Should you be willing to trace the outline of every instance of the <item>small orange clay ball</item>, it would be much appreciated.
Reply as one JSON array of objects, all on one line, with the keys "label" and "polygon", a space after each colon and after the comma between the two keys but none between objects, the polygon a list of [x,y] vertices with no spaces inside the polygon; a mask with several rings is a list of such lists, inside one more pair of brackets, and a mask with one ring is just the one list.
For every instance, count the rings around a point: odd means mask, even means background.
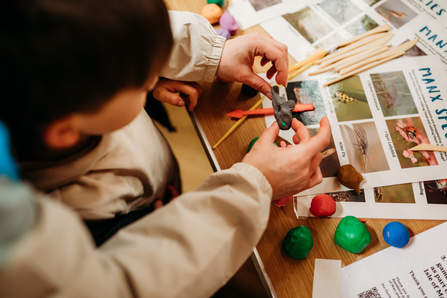
[{"label": "small orange clay ball", "polygon": [[311,202],[311,206],[309,209],[310,213],[316,217],[326,217],[331,215],[335,213],[336,209],[336,205],[335,201],[332,196],[324,194],[322,194],[314,197]]},{"label": "small orange clay ball", "polygon": [[223,13],[221,8],[216,4],[212,3],[213,4],[208,4],[204,6],[201,12],[201,15],[204,17],[212,24],[218,23],[220,18],[221,17]]}]

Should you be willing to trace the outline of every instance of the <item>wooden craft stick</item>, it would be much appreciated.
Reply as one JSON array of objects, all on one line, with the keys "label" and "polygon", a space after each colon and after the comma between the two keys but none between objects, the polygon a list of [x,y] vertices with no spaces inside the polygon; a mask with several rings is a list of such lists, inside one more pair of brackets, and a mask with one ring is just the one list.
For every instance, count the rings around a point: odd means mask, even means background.
[{"label": "wooden craft stick", "polygon": [[338,71],[337,68],[338,67],[342,65],[346,64],[352,61],[360,61],[368,54],[374,51],[376,51],[380,49],[386,49],[387,47],[391,47],[391,45],[380,45],[382,46],[375,47],[373,48],[350,57],[339,61],[335,63],[319,69],[313,72],[308,74],[309,75],[315,75],[323,73],[327,71],[332,70],[334,69]]},{"label": "wooden craft stick", "polygon": [[[233,132],[247,117],[248,116],[244,116],[238,120],[221,138],[212,148],[214,150]],[[249,110],[253,110],[257,108],[263,101],[265,97],[264,95],[260,100],[255,103]]]},{"label": "wooden craft stick", "polygon": [[364,66],[352,72],[342,76],[338,78],[323,84],[325,87],[354,75],[379,65],[383,63],[387,62],[401,56],[405,54],[405,50],[401,52],[396,54],[370,64]]},{"label": "wooden craft stick", "polygon": [[352,56],[337,62],[332,65],[335,65],[335,69],[339,68],[342,65],[350,62],[355,60],[361,56],[365,56],[365,55],[370,53],[379,49],[385,48],[386,49],[392,47],[392,45],[390,44],[386,44],[384,45],[380,45],[362,53]]},{"label": "wooden craft stick", "polygon": [[366,37],[370,35],[382,32],[386,32],[390,30],[391,30],[391,28],[388,24],[384,24],[364,33],[357,35],[351,38],[347,39],[343,41],[338,44],[339,47],[343,47],[347,45],[357,41],[362,38]]},{"label": "wooden craft stick", "polygon": [[383,63],[394,59],[400,57],[405,54],[405,51],[401,51],[385,58],[363,66],[363,67],[360,68],[352,71],[352,72],[345,74],[347,75],[351,75],[351,77],[354,73],[358,74],[357,73],[364,71],[373,67],[379,65]]},{"label": "wooden craft stick", "polygon": [[298,75],[314,65],[314,62],[309,62],[311,63],[306,64],[297,70],[289,74],[287,79],[288,81],[292,79]]},{"label": "wooden craft stick", "polygon": [[308,74],[310,76],[317,75],[334,69],[336,67],[332,65],[329,65],[329,66],[321,68],[318,69]]},{"label": "wooden craft stick", "polygon": [[396,53],[400,53],[401,51],[405,51],[404,52],[412,47],[417,43],[418,39],[414,39],[416,40],[409,41],[399,46],[378,55],[372,55],[369,58],[359,62],[346,68],[340,70],[339,72],[342,76],[362,66],[378,60],[380,60],[387,57],[388,56],[394,55]]},{"label": "wooden craft stick", "polygon": [[401,56],[405,54],[405,51],[400,51],[402,52],[395,53],[394,55],[388,56],[385,58],[366,65],[349,73],[345,74],[346,75],[352,76],[353,75],[371,68],[375,66],[379,65],[385,62],[392,60]]},{"label": "wooden craft stick", "polygon": [[319,67],[325,67],[329,65],[333,64],[345,59],[349,58],[358,54],[361,54],[370,49],[383,45],[391,39],[391,37],[387,36],[385,37],[370,43],[362,46],[356,49],[346,52],[343,54],[326,61],[322,62]]},{"label": "wooden craft stick", "polygon": [[294,64],[289,67],[288,73],[290,73],[299,69],[305,65],[311,62],[314,63],[314,61],[318,60],[325,56],[327,53],[325,49],[321,49],[321,50],[301,61]]},{"label": "wooden craft stick", "polygon": [[320,64],[320,67],[323,67],[341,60],[354,55],[365,51],[374,47],[375,47],[386,44],[393,36],[395,34],[391,33],[387,33],[386,35],[370,43],[368,43],[362,46],[352,50],[346,52],[331,59],[325,61]]},{"label": "wooden craft stick", "polygon": [[415,151],[434,151],[447,152],[447,147],[434,145],[430,144],[423,143],[411,148],[410,149],[410,150]]},{"label": "wooden craft stick", "polygon": [[339,71],[350,66],[360,62],[366,59],[371,56],[380,54],[388,50],[388,46],[384,45],[373,49],[372,51],[368,51],[363,54],[348,58],[349,59],[344,59],[341,64],[336,66],[334,70]]},{"label": "wooden craft stick", "polygon": [[360,47],[377,40],[385,37],[386,36],[390,36],[389,39],[395,34],[392,33],[378,33],[367,37],[345,47],[334,53],[330,54],[323,58],[315,62],[316,64],[320,64],[326,61],[334,58],[340,55],[352,50]]},{"label": "wooden craft stick", "polygon": [[[322,50],[321,46],[320,48],[313,49],[309,51],[308,50],[306,54],[309,56],[311,56],[317,53]],[[334,43],[334,47],[336,46]],[[323,58],[322,56],[320,59]]]}]

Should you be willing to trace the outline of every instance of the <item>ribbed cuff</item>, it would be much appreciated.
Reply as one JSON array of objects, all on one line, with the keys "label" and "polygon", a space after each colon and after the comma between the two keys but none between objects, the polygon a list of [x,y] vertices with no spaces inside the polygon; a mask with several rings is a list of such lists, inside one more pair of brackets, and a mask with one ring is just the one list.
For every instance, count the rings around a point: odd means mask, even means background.
[{"label": "ribbed cuff", "polygon": [[206,63],[207,66],[204,74],[203,81],[209,82],[213,81],[217,71],[225,42],[226,40],[225,38],[216,34],[210,55],[210,56],[206,58],[208,59]]}]

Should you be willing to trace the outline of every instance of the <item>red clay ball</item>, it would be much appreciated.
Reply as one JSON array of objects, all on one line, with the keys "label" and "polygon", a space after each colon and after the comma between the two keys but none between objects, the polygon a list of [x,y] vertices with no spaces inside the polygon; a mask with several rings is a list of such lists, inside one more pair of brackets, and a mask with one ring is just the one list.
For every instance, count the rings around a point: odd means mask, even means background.
[{"label": "red clay ball", "polygon": [[331,215],[335,213],[336,209],[336,204],[334,200],[330,195],[322,194],[314,197],[311,202],[311,206],[309,210],[312,215],[316,217],[326,217]]}]

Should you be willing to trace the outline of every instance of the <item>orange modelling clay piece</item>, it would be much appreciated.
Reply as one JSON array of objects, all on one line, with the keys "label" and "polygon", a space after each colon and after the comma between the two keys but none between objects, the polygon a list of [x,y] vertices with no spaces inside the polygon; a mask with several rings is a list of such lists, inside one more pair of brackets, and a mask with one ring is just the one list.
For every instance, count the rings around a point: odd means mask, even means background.
[{"label": "orange modelling clay piece", "polygon": [[211,3],[204,6],[201,12],[201,15],[207,19],[212,25],[218,23],[221,16],[222,16],[223,12],[221,8],[216,4],[215,3]]}]

